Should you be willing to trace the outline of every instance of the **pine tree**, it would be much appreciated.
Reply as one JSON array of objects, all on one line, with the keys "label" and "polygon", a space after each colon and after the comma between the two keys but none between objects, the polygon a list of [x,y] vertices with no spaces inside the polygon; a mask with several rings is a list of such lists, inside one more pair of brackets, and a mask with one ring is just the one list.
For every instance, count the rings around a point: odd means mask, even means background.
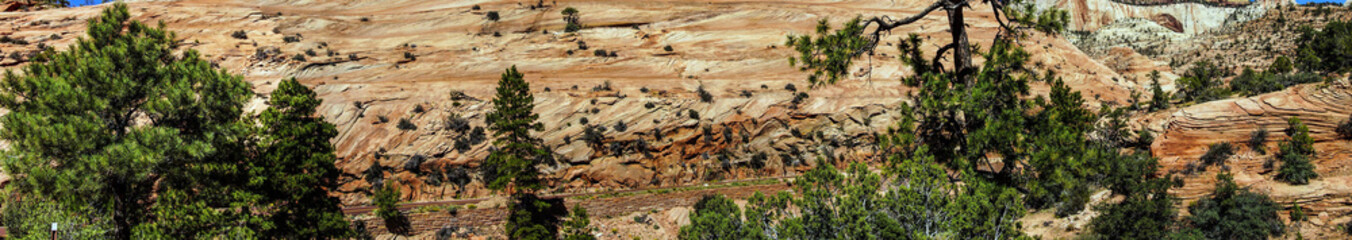
[{"label": "pine tree", "polygon": [[493,103],[494,107],[493,111],[487,114],[487,121],[495,136],[494,145],[498,148],[490,154],[480,167],[487,188],[495,190],[506,190],[512,199],[508,207],[510,214],[507,221],[506,234],[510,239],[551,239],[557,231],[558,216],[550,215],[551,204],[538,198],[533,192],[543,187],[540,181],[538,165],[550,156],[540,145],[540,141],[531,135],[531,131],[539,131],[543,129],[543,125],[537,122],[538,115],[532,112],[534,108],[534,98],[522,74],[513,66],[502,74]]},{"label": "pine tree", "polygon": [[[247,152],[248,126],[241,120],[243,103],[253,94],[242,78],[214,68],[195,51],[186,50],[179,54],[173,33],[132,20],[125,4],[117,3],[89,22],[86,38],[81,38],[66,51],[44,52],[23,68],[23,76],[7,70],[0,85],[0,106],[11,111],[0,119],[0,137],[11,145],[5,152],[4,171],[14,178],[10,183],[11,193],[27,199],[52,202],[68,214],[80,214],[108,221],[107,238],[130,239],[133,235],[146,236],[164,233],[177,237],[246,235],[256,233],[260,219],[245,212],[211,210],[244,206],[257,196],[238,187],[247,172],[240,164]],[[177,218],[188,209],[208,210],[212,215],[189,219]],[[13,237],[28,234],[11,232]]]},{"label": "pine tree", "polygon": [[1151,80],[1151,88],[1152,94],[1150,107],[1150,111],[1154,111],[1166,109],[1170,108],[1170,102],[1172,99],[1169,93],[1164,91],[1159,81],[1161,77],[1159,71],[1155,70],[1148,75]]},{"label": "pine tree", "polygon": [[1278,156],[1283,163],[1277,174],[1276,178],[1283,181],[1291,184],[1300,185],[1308,184],[1309,180],[1318,177],[1318,174],[1314,172],[1315,167],[1311,162],[1311,158],[1315,153],[1313,146],[1313,139],[1310,137],[1308,127],[1301,122],[1300,119],[1294,117],[1288,120],[1289,127],[1286,132],[1290,138],[1288,141],[1280,144]]},{"label": "pine tree", "polygon": [[263,160],[255,162],[254,171],[264,171],[259,175],[266,180],[255,182],[258,188],[276,208],[272,210],[271,221],[277,226],[264,234],[272,237],[293,238],[341,238],[349,235],[348,223],[341,212],[339,199],[328,195],[328,191],[338,188],[340,172],[334,164],[337,160],[330,140],[338,134],[335,126],[314,115],[320,102],[313,91],[292,78],[281,82],[277,89],[272,92],[268,102],[269,107],[260,117],[262,127],[261,134],[263,141]]},{"label": "pine tree", "polygon": [[529,85],[514,66],[503,73],[497,88],[497,95],[492,101],[495,109],[487,115],[487,120],[495,138],[494,144],[498,149],[490,153],[481,167],[487,188],[495,190],[508,190],[510,195],[515,190],[531,191],[543,187],[539,181],[539,171],[536,166],[541,158],[545,156],[545,151],[538,146],[539,140],[532,136],[530,132],[543,130],[543,125],[537,122],[538,115],[532,112],[534,108],[534,99],[529,90]]}]

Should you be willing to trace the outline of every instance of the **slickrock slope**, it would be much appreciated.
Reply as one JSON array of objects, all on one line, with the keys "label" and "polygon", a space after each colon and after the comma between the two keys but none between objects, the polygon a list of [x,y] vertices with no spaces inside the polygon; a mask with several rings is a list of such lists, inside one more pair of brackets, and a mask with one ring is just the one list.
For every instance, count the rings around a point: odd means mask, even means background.
[{"label": "slickrock slope", "polygon": [[[801,73],[786,63],[793,51],[782,47],[786,35],[811,33],[817,20],[826,17],[837,23],[857,15],[908,15],[923,7],[921,2],[768,0],[758,1],[653,1],[589,0],[549,2],[536,8],[513,1],[265,1],[189,0],[130,3],[136,20],[163,22],[186,43],[228,70],[244,75],[259,94],[252,109],[261,109],[262,98],[278,80],[293,76],[317,90],[324,102],[319,112],[340,128],[336,142],[345,184],[335,192],[348,204],[365,204],[365,172],[374,161],[388,170],[382,175],[405,189],[405,200],[414,201],[475,197],[488,194],[476,179],[463,187],[448,182],[478,176],[454,174],[475,167],[490,149],[490,140],[475,141],[472,129],[481,127],[500,72],[515,64],[531,83],[545,130],[538,135],[556,152],[559,163],[545,170],[558,180],[551,192],[574,192],[693,184],[708,180],[778,176],[808,167],[823,152],[851,162],[870,159],[872,134],[891,126],[908,91],[895,79],[909,72],[895,61],[895,48],[882,45],[879,55],[867,59],[874,67],[840,84],[810,89]],[[1125,102],[1127,82],[1062,39],[1036,36],[1024,41],[1037,66],[1055,70],[1092,101]],[[28,53],[41,44],[62,48],[82,34],[84,19],[97,15],[98,6],[21,13],[0,13],[0,34],[28,41],[28,45],[0,44],[0,51]],[[911,32],[936,41],[947,41],[946,20],[937,12],[914,25],[892,31],[891,40]],[[985,9],[977,8],[969,17],[975,43],[988,46],[996,24]],[[576,7],[586,28],[577,33],[562,33],[561,9]],[[584,125],[604,126],[604,139],[594,148],[583,140]],[[748,167],[756,153],[765,153],[766,168],[757,171]],[[467,120],[469,128],[452,128],[448,117],[454,113]],[[811,96],[795,105],[788,83]],[[702,102],[695,91],[702,86],[713,96],[712,102]],[[407,118],[417,129],[401,130],[395,125]],[[24,61],[6,58],[0,64],[13,68]],[[484,20],[490,10],[500,13],[501,21]],[[309,50],[316,53],[301,62],[292,58]],[[234,31],[245,31],[247,39],[231,38]],[[1033,92],[1045,92],[1047,87],[1038,83]],[[603,49],[611,57],[594,56]],[[287,44],[285,35],[300,41]],[[932,53],[937,44],[926,44]]]}]

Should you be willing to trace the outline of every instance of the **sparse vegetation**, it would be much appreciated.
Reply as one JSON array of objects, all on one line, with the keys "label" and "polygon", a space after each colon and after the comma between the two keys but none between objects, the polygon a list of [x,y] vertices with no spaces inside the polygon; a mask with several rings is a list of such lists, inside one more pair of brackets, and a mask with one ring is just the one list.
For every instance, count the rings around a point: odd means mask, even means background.
[{"label": "sparse vegetation", "polygon": [[569,33],[578,31],[582,29],[582,25],[580,21],[580,13],[577,9],[570,7],[564,9],[561,13],[566,24],[564,31],[565,33]]},{"label": "sparse vegetation", "polygon": [[1250,149],[1260,154],[1266,154],[1266,149],[1264,145],[1266,143],[1269,132],[1264,128],[1259,128],[1251,133],[1250,139],[1248,141],[1248,145]]},{"label": "sparse vegetation", "polygon": [[1226,160],[1233,155],[1233,149],[1231,143],[1216,143],[1209,146],[1207,152],[1198,159],[1202,162],[1202,166],[1219,165],[1223,165],[1225,160]]},{"label": "sparse vegetation", "polygon": [[1249,68],[1245,68],[1240,75],[1234,78],[1231,82],[1231,91],[1247,96],[1251,96],[1264,93],[1278,91],[1297,84],[1320,82],[1324,80],[1323,77],[1310,73],[1303,72],[1299,73],[1256,72]]},{"label": "sparse vegetation", "polygon": [[485,14],[485,19],[489,21],[495,21],[493,22],[499,21],[501,16],[500,16],[498,11],[490,11]]},{"label": "sparse vegetation", "polygon": [[1335,131],[1340,139],[1348,140],[1352,140],[1352,115],[1351,113],[1347,119],[1339,123],[1335,129]]},{"label": "sparse vegetation", "polygon": [[289,35],[283,37],[283,41],[286,43],[295,43],[300,41],[300,35]]},{"label": "sparse vegetation", "polygon": [[672,46],[668,45],[667,45],[663,47],[663,50],[667,52],[673,52],[674,50]]},{"label": "sparse vegetation", "polygon": [[243,40],[248,39],[247,33],[246,32],[242,30],[240,30],[232,32],[230,36],[236,39],[240,39]]},{"label": "sparse vegetation", "polygon": [[415,130],[417,129],[417,126],[411,122],[408,118],[401,118],[397,124],[395,125],[398,129],[406,131]]},{"label": "sparse vegetation", "polygon": [[713,101],[713,97],[711,93],[710,93],[704,89],[703,85],[701,85],[697,87],[696,92],[702,102],[709,103]]}]

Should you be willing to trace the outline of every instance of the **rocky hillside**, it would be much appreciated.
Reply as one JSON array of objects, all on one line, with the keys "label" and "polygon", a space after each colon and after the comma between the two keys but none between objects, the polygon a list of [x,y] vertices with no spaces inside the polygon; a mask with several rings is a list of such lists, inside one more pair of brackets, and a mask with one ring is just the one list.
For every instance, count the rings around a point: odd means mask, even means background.
[{"label": "rocky hillside", "polygon": [[[503,70],[515,64],[532,84],[545,130],[539,135],[554,151],[558,162],[549,168],[556,192],[580,192],[643,187],[687,185],[711,180],[781,176],[809,166],[820,153],[845,161],[871,160],[869,141],[898,117],[895,109],[909,91],[896,80],[906,72],[887,50],[869,59],[873,66],[840,85],[810,88],[804,75],[786,63],[793,51],[782,47],[785,35],[809,33],[821,17],[840,22],[855,15],[912,14],[919,5],[889,1],[655,1],[567,1],[531,7],[514,1],[268,1],[188,0],[131,3],[137,19],[163,22],[185,42],[228,70],[245,76],[262,98],[282,78],[295,77],[315,88],[325,102],[319,111],[342,132],[336,141],[346,184],[335,192],[349,204],[365,204],[366,175],[373,162],[385,170],[382,177],[406,188],[406,201],[437,200],[488,195],[477,180],[473,171],[492,145],[480,130],[496,78]],[[1124,102],[1132,83],[1124,82],[1110,69],[1094,61],[1060,37],[1035,36],[1025,43],[1039,67],[1054,70],[1095,102]],[[95,15],[98,6],[0,14],[0,28],[16,30],[2,34],[29,44],[0,44],[0,51],[22,55],[0,61],[5,66],[22,65],[28,52],[42,45],[60,48],[80,36],[84,19]],[[943,16],[936,14],[900,30],[936,40],[946,38]],[[580,10],[585,28],[577,33],[564,33],[560,10],[566,6]],[[988,41],[996,22],[973,22],[975,38]],[[501,16],[496,22],[485,18],[491,11]],[[584,137],[589,127],[600,137]],[[974,18],[990,18],[978,9]],[[1035,85],[1034,91],[1045,91],[1046,85]]]},{"label": "rocky hillside", "polygon": [[[365,192],[375,178],[396,182],[410,202],[488,197],[474,170],[492,147],[483,119],[501,71],[515,65],[531,84],[545,130],[537,134],[552,148],[556,161],[547,168],[552,193],[579,193],[641,188],[697,185],[712,181],[792,176],[816,163],[818,155],[837,162],[874,160],[872,141],[900,117],[896,109],[913,91],[896,81],[910,72],[895,60],[896,48],[886,47],[841,84],[813,88],[786,59],[795,53],[783,46],[786,35],[812,33],[819,18],[838,23],[855,16],[916,14],[927,2],[874,0],[703,0],[598,0],[536,1],[367,0],[181,0],[130,2],[135,19],[166,24],[187,45],[252,84],[257,95],[251,107],[256,111],[279,80],[294,77],[316,90],[324,101],[319,111],[341,131],[336,141],[344,185],[332,192],[350,206],[369,203]],[[1148,94],[1145,72],[1163,71],[1165,89],[1172,91],[1176,71],[1191,61],[1220,57],[1224,66],[1265,66],[1270,60],[1260,57],[1289,52],[1294,45],[1287,25],[1348,18],[1346,13],[1318,14],[1279,0],[1250,2],[1192,1],[1037,0],[1037,6],[1070,9],[1075,33],[1062,36],[1035,35],[1021,42],[1032,55],[1032,65],[1042,71],[1054,71],[1093,105],[1127,103],[1132,90]],[[1272,157],[1243,150],[1227,164],[1241,184],[1251,186],[1285,204],[1298,201],[1318,217],[1300,231],[1332,239],[1335,225],[1348,221],[1347,141],[1334,139],[1331,128],[1351,113],[1352,91],[1344,80],[1326,84],[1309,84],[1259,96],[1215,101],[1133,116],[1133,127],[1151,130],[1158,136],[1152,147],[1167,171],[1184,172],[1214,142],[1246,142],[1249,133],[1260,128],[1279,133],[1288,116],[1306,119],[1317,142],[1319,179],[1306,187],[1277,183],[1263,163]],[[85,20],[98,14],[99,6],[0,13],[0,68],[17,69],[42,47],[64,48],[83,34]],[[946,18],[938,12],[893,32],[892,39],[913,33],[930,40],[947,41]],[[997,24],[980,4],[967,16],[975,43],[988,47]],[[1210,191],[1213,169],[1189,172],[1186,185],[1174,192],[1190,201]],[[563,33],[562,8],[578,8],[584,28],[576,33]],[[1034,95],[1044,94],[1048,87],[1041,82],[1033,84]],[[930,53],[938,46],[924,44]]]}]

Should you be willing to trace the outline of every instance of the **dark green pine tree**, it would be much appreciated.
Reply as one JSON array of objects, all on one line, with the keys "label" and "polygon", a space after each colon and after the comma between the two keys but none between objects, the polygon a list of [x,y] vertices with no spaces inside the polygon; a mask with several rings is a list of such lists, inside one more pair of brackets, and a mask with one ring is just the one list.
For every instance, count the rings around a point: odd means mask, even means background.
[{"label": "dark green pine tree", "polygon": [[480,170],[487,188],[494,190],[506,190],[513,200],[508,205],[510,213],[506,227],[506,235],[511,239],[555,239],[559,216],[550,213],[554,206],[536,196],[534,192],[542,188],[538,166],[549,156],[540,145],[540,141],[531,135],[531,131],[539,131],[543,129],[543,125],[537,122],[538,115],[534,113],[534,98],[522,74],[513,66],[502,74],[493,103],[495,109],[486,115],[489,128],[494,133],[496,150],[490,153],[481,166]]},{"label": "dark green pine tree", "polygon": [[338,199],[328,195],[328,191],[338,188],[339,171],[334,164],[337,158],[330,140],[338,134],[336,127],[315,115],[316,109],[321,103],[314,91],[292,78],[281,82],[268,101],[269,108],[260,115],[263,160],[254,162],[253,170],[261,172],[261,181],[253,182],[275,207],[272,211],[271,221],[277,227],[264,233],[268,236],[284,238],[339,238],[349,236],[349,226],[341,211]]},{"label": "dark green pine tree", "polygon": [[503,73],[496,91],[496,96],[492,101],[495,110],[487,114],[487,122],[495,137],[494,144],[498,149],[494,151],[485,159],[481,169],[487,188],[495,190],[507,190],[510,195],[514,190],[533,191],[542,187],[536,165],[540,163],[538,159],[545,155],[544,150],[538,147],[539,141],[531,135],[530,130],[538,131],[543,129],[543,125],[537,122],[538,115],[534,113],[533,95],[529,91],[529,85],[523,78],[514,65]]},{"label": "dark green pine tree", "polygon": [[1151,80],[1151,89],[1152,93],[1150,107],[1149,106],[1150,111],[1154,111],[1166,109],[1170,108],[1170,102],[1172,98],[1169,93],[1164,91],[1159,81],[1161,77],[1158,70],[1150,72],[1149,77]]},{"label": "dark green pine tree", "polygon": [[[11,111],[0,119],[0,138],[9,143],[2,168],[13,179],[8,187],[11,198],[48,203],[57,214],[4,215],[7,227],[14,222],[56,222],[45,217],[75,214],[87,216],[90,221],[66,226],[100,233],[92,238],[129,239],[139,237],[171,236],[175,238],[216,237],[232,238],[254,235],[266,225],[248,209],[257,196],[237,186],[249,179],[242,161],[247,159],[251,131],[241,108],[253,93],[241,78],[214,67],[192,50],[179,50],[174,33],[131,20],[126,4],[116,3],[88,22],[87,37],[78,40],[65,51],[41,53],[19,75],[7,70],[0,84],[0,107]],[[36,229],[37,233],[10,230],[11,237],[47,236],[47,229]]]}]

